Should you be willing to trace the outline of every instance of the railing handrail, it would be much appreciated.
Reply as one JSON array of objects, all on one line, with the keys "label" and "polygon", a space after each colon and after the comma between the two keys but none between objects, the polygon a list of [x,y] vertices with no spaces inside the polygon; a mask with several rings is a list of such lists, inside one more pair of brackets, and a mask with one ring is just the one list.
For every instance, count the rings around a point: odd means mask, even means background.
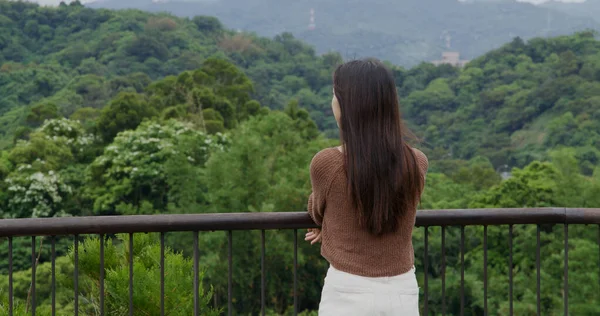
[{"label": "railing handrail", "polygon": [[[20,236],[99,234],[190,231],[260,230],[281,229],[300,229],[317,227],[306,212],[269,212],[267,213],[224,213],[141,215],[100,216],[44,218],[6,219],[0,220],[0,237]],[[422,210],[417,212],[416,226],[457,226],[480,225],[537,224],[600,224],[600,208],[492,208],[488,209],[466,209]]]}]

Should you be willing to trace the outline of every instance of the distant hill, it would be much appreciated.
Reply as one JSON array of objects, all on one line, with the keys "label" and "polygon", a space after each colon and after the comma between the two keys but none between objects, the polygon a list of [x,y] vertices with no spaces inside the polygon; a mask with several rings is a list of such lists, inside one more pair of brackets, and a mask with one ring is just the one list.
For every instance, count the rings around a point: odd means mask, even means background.
[{"label": "distant hill", "polygon": [[600,0],[586,0],[585,2],[579,3],[566,3],[562,2],[550,1],[542,5],[544,7],[555,10],[563,12],[571,15],[585,17],[590,17],[600,21]]},{"label": "distant hill", "polygon": [[[508,1],[462,2],[443,0],[315,0],[296,1],[288,0],[223,0],[201,1],[141,0],[103,0],[88,5],[90,6],[116,9],[135,8],[153,12],[166,11],[181,16],[209,15],[218,17],[223,23],[231,28],[254,32],[262,36],[271,36],[290,31],[294,36],[316,46],[317,52],[338,51],[345,57],[375,56],[403,66],[412,66],[422,61],[438,59],[442,51],[446,50],[446,37],[450,38],[451,49],[458,51],[466,58],[472,59],[500,46],[517,36],[526,39],[539,36],[553,36],[569,34],[586,29],[600,29],[600,23],[591,17],[574,16],[551,8],[536,6],[531,4]],[[315,30],[309,30],[310,8],[315,10]]]}]

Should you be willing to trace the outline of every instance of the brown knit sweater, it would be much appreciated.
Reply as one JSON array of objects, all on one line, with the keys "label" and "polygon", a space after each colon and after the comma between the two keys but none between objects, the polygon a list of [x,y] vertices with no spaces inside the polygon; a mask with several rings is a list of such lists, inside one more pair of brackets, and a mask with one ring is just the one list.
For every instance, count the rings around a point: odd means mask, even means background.
[{"label": "brown knit sweater", "polygon": [[[310,170],[312,190],[308,203],[308,211],[315,223],[321,225],[322,237],[321,254],[334,268],[352,274],[369,277],[395,276],[407,272],[414,266],[414,252],[412,242],[412,232],[416,217],[416,206],[406,212],[397,232],[383,235],[378,237],[370,234],[367,230],[359,225],[358,220],[359,214],[352,205],[351,199],[347,189],[347,179],[344,166],[344,154],[336,148],[327,148],[316,154],[311,163]],[[427,157],[419,150],[413,148],[424,181],[428,166]]]}]

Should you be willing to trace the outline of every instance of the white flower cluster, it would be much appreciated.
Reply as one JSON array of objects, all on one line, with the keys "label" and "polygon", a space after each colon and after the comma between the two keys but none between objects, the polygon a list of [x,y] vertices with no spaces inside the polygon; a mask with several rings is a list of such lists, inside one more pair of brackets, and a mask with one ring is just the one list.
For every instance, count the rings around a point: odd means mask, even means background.
[{"label": "white flower cluster", "polygon": [[95,141],[95,137],[91,134],[86,134],[85,131],[80,122],[63,118],[58,119],[46,120],[43,125],[39,129],[39,131],[45,134],[47,139],[53,141],[63,141],[74,149],[74,151],[83,151],[83,148],[91,144]]},{"label": "white flower cluster", "polygon": [[[59,175],[52,171],[46,173],[38,172],[27,175],[24,173],[17,173],[4,180],[8,185],[9,198],[8,202],[8,206],[12,213],[20,217],[38,217],[61,216],[62,212],[60,205],[64,196],[72,193],[72,188],[63,182]],[[22,165],[19,170],[31,169],[31,165]]]},{"label": "white flower cluster", "polygon": [[97,158],[92,167],[103,169],[105,178],[145,178],[161,176],[166,161],[176,155],[183,154],[190,163],[201,164],[207,159],[210,153],[216,150],[225,150],[228,140],[224,134],[210,135],[192,128],[191,126],[179,121],[172,120],[163,125],[155,122],[142,123],[136,130],[122,132],[114,139],[113,144],[106,147],[103,155]]}]

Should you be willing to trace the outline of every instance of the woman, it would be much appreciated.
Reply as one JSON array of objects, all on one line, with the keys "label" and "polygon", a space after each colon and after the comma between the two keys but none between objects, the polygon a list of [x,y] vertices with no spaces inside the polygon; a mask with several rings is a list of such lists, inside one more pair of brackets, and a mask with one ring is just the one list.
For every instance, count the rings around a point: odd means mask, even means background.
[{"label": "woman", "polygon": [[405,141],[406,134],[402,125],[395,82],[392,74],[380,61],[369,59],[346,62],[336,69],[333,76],[333,92],[332,109],[340,131],[342,146],[325,149],[315,155],[310,166],[312,189],[308,204],[308,212],[321,229],[309,230],[305,238],[312,243],[321,242],[321,253],[330,263],[321,297],[319,315],[418,315],[418,286],[414,270],[414,254],[411,237],[416,215],[416,210],[424,185],[428,164],[427,158],[421,151],[411,148]]}]

